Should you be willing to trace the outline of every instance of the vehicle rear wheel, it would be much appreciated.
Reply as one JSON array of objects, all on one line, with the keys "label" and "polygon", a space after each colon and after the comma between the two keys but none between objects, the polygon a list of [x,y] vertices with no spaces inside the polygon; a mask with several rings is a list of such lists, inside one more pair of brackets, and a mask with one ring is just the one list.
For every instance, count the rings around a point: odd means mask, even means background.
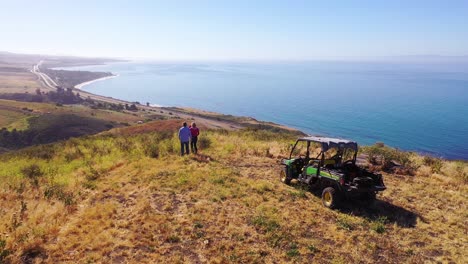
[{"label": "vehicle rear wheel", "polygon": [[365,193],[363,194],[363,198],[364,200],[368,200],[372,201],[376,199],[376,192],[367,192],[369,193]]},{"label": "vehicle rear wheel", "polygon": [[373,205],[376,199],[376,192],[368,192],[366,193],[362,193],[360,196],[360,200],[361,200],[368,206],[369,206]]},{"label": "vehicle rear wheel", "polygon": [[290,184],[292,179],[288,177],[287,172],[287,168],[285,168],[281,170],[280,174],[280,178],[282,182],[288,185]]},{"label": "vehicle rear wheel", "polygon": [[330,209],[336,208],[338,201],[338,195],[333,187],[328,187],[324,189],[322,193],[322,202],[325,207],[332,208]]}]

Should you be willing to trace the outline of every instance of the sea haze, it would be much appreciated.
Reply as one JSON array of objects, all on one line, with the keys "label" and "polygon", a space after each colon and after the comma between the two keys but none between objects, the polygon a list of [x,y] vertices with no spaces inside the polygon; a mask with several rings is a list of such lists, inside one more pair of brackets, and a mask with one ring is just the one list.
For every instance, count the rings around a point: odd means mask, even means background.
[{"label": "sea haze", "polygon": [[121,76],[88,85],[82,88],[97,94],[133,101],[170,106],[181,106],[198,108],[227,114],[251,116],[260,120],[271,121],[297,128],[307,133],[353,139],[362,144],[372,144],[378,141],[406,150],[411,150],[452,159],[468,159],[468,62],[427,62],[423,63],[409,62],[312,62],[290,63],[148,63],[131,62],[96,66],[77,67],[73,69],[97,71],[110,71]]}]

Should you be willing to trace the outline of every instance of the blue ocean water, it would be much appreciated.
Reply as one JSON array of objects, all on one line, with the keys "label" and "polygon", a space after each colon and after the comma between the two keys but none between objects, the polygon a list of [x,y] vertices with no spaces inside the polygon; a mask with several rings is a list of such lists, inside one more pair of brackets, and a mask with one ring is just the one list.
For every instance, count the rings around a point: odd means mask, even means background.
[{"label": "blue ocean water", "polygon": [[120,77],[87,85],[82,88],[97,94],[133,101],[170,106],[186,106],[228,114],[249,116],[290,126],[314,135],[323,135],[353,139],[362,144],[372,144],[379,141],[401,149],[420,152],[452,159],[468,159],[468,63],[342,62],[261,63],[196,63],[168,62],[160,63],[126,62],[106,65],[78,67],[73,69],[97,71],[111,71]]}]

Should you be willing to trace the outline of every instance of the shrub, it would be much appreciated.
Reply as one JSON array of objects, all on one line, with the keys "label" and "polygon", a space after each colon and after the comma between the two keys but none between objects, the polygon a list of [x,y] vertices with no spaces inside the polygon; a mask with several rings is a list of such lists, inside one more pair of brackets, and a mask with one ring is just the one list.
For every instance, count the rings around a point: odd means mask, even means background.
[{"label": "shrub", "polygon": [[131,152],[131,151],[133,148],[133,142],[132,142],[125,137],[121,138],[116,139],[115,143],[118,148],[119,149],[124,152]]},{"label": "shrub", "polygon": [[307,199],[307,197],[306,192],[307,192],[305,188],[299,188],[299,190],[297,191],[291,191],[290,190],[289,195],[292,199],[294,201],[298,198]]},{"label": "shrub", "polygon": [[296,243],[292,243],[290,246],[289,250],[286,253],[287,256],[291,258],[294,257],[296,257],[300,255],[300,251],[299,253],[298,247]]},{"label": "shrub", "polygon": [[54,155],[56,150],[55,149],[52,145],[42,145],[31,148],[25,149],[23,152],[24,154],[30,158],[37,158],[47,160],[51,160]]},{"label": "shrub", "polygon": [[178,153],[178,148],[176,148],[173,140],[171,139],[165,139],[159,144],[161,152],[162,151],[163,151],[168,154],[173,154]]},{"label": "shrub", "polygon": [[203,137],[199,138],[198,142],[198,146],[203,149],[209,148],[210,147],[212,143],[210,138],[206,137]]},{"label": "shrub", "polygon": [[10,255],[10,251],[6,249],[6,241],[2,239],[0,239],[0,263],[4,263],[3,262],[8,255]]},{"label": "shrub", "polygon": [[431,167],[427,166],[428,165],[424,165],[419,167],[417,172],[419,176],[428,177],[432,175],[432,171]]},{"label": "shrub", "polygon": [[159,147],[158,145],[153,143],[154,144],[148,144],[144,146],[144,151],[145,155],[151,158],[158,158],[160,154],[159,151]]},{"label": "shrub", "polygon": [[92,166],[88,166],[88,169],[84,172],[86,180],[91,181],[97,180],[100,177],[102,173],[98,170]]},{"label": "shrub", "polygon": [[65,191],[65,186],[63,185],[57,184],[53,184],[47,186],[44,191],[44,197],[48,199],[56,198],[57,199],[62,202],[67,206],[73,205],[75,202],[73,193]]},{"label": "shrub", "polygon": [[276,230],[280,228],[280,226],[278,222],[277,221],[266,216],[261,214],[253,218],[252,223],[252,224],[258,228],[259,228],[266,232],[271,232]]},{"label": "shrub", "polygon": [[308,250],[312,253],[317,253],[319,251],[317,247],[314,245],[312,244],[308,246]]},{"label": "shrub", "polygon": [[30,165],[25,167],[21,169],[22,174],[31,181],[31,184],[36,187],[38,186],[40,177],[43,176],[43,173],[40,167],[36,164],[32,164]]},{"label": "shrub", "polygon": [[423,160],[424,164],[431,167],[433,173],[440,173],[442,168],[443,164],[442,160],[428,156],[424,156]]},{"label": "shrub", "polygon": [[344,216],[339,216],[336,222],[338,227],[342,229],[350,231],[355,229],[355,224],[349,216],[344,215]]},{"label": "shrub", "polygon": [[456,179],[464,183],[468,183],[468,166],[466,162],[458,161],[453,161],[451,162],[448,161],[444,162],[442,167],[441,170],[443,174],[454,179]]},{"label": "shrub", "polygon": [[380,217],[371,223],[371,229],[376,232],[380,234],[385,232],[385,223],[387,222],[387,218],[385,217]]},{"label": "shrub", "polygon": [[181,241],[180,237],[179,237],[175,235],[172,235],[167,238],[167,242],[172,243],[177,243]]},{"label": "shrub", "polygon": [[408,152],[400,151],[400,150],[380,145],[372,145],[374,146],[364,147],[362,149],[363,152],[368,154],[368,160],[371,164],[378,165],[382,165],[382,169],[387,170],[391,169],[395,164],[393,163],[397,163],[403,166],[410,166],[410,153]]},{"label": "shrub", "polygon": [[84,155],[82,151],[78,148],[76,147],[75,147],[68,149],[64,150],[65,154],[64,155],[65,160],[68,162],[70,162],[76,159],[78,159],[84,157]]}]

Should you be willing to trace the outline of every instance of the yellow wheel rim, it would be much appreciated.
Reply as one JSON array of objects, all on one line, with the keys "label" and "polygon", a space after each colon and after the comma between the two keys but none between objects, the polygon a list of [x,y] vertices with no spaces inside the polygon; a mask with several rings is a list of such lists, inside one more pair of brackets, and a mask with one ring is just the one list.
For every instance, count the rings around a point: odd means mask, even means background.
[{"label": "yellow wheel rim", "polygon": [[327,191],[324,195],[323,200],[324,198],[324,202],[327,204],[330,204],[332,200],[332,197],[330,193],[328,192]]}]

